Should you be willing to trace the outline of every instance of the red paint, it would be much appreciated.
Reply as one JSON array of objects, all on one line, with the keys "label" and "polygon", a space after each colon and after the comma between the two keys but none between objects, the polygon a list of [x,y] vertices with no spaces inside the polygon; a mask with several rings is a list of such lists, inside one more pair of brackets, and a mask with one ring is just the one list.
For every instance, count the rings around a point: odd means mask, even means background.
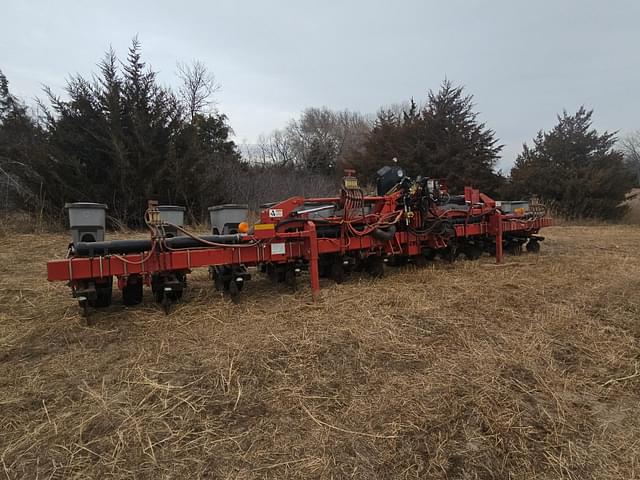
[{"label": "red paint", "polygon": [[[253,266],[263,263],[289,263],[302,260],[308,263],[313,297],[317,298],[320,286],[318,260],[325,254],[343,255],[357,252],[360,257],[383,254],[390,255],[420,255],[423,248],[440,249],[447,247],[450,238],[432,233],[416,234],[411,231],[399,229],[391,240],[379,240],[370,235],[357,235],[347,227],[349,220],[341,217],[326,219],[341,228],[338,238],[318,238],[316,224],[303,215],[297,217],[294,211],[302,206],[332,203],[339,205],[344,201],[343,197],[307,199],[300,197],[293,197],[261,210],[261,224],[272,224],[273,228],[256,231],[251,238],[259,243],[248,246],[209,247],[167,251],[160,251],[148,257],[144,254],[110,255],[91,258],[73,258],[49,261],[47,265],[48,280],[76,282],[112,276],[118,277],[118,287],[123,288],[129,275],[141,275],[147,285],[152,274],[162,272],[188,272],[193,268],[226,265],[240,265]],[[434,211],[434,218],[458,219],[453,228],[456,239],[474,238],[496,239],[496,263],[503,260],[502,241],[504,233],[519,232],[526,236],[552,224],[552,220],[546,217],[529,220],[513,214],[503,215],[495,207],[495,201],[473,188],[465,187],[464,195],[469,210]],[[406,216],[399,205],[402,193],[397,192],[390,195],[363,197],[364,204],[371,205],[371,218],[401,218],[396,225],[409,225],[416,230],[422,225],[421,212],[414,212],[412,216]],[[271,254],[271,243],[285,243],[285,254]],[[469,223],[469,218],[484,218],[480,223]]]}]

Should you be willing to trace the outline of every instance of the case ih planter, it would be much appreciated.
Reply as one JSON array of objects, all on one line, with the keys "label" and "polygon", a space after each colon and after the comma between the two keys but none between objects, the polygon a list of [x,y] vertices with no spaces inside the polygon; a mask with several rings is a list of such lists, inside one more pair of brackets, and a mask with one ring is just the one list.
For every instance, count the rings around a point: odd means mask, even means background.
[{"label": "case ih planter", "polygon": [[[144,284],[150,286],[156,300],[169,310],[171,303],[182,297],[187,275],[193,268],[208,267],[216,287],[236,297],[250,278],[247,267],[255,267],[275,282],[285,282],[293,286],[301,272],[308,271],[313,299],[318,297],[321,276],[340,282],[351,270],[364,270],[376,277],[382,276],[385,262],[400,264],[411,262],[421,266],[438,255],[452,262],[460,254],[475,260],[485,253],[494,255],[498,264],[503,258],[503,252],[520,253],[524,245],[529,252],[540,251],[539,229],[553,224],[541,205],[521,203],[505,214],[497,201],[470,187],[465,187],[463,195],[450,195],[442,180],[427,178],[410,179],[397,167],[385,167],[378,172],[376,195],[365,195],[352,171],[347,171],[339,196],[326,198],[294,197],[264,206],[260,213],[260,220],[251,229],[243,220],[246,215],[245,206],[225,206],[211,210],[215,235],[200,236],[190,233],[181,226],[163,220],[155,203],[150,203],[145,219],[150,231],[150,239],[88,242],[74,240],[67,259],[48,262],[48,280],[68,282],[83,308],[108,306],[111,302],[113,277],[117,280],[125,304],[132,305],[142,302]],[[179,232],[179,236],[168,238],[166,230]],[[234,228],[223,228],[231,222]]]}]

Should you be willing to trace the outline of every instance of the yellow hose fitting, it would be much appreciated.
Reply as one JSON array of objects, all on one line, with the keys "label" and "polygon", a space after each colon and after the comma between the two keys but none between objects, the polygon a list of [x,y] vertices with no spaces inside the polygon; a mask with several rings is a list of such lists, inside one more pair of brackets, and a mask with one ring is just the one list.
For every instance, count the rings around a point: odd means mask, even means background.
[{"label": "yellow hose fitting", "polygon": [[160,214],[158,208],[157,210],[158,203],[157,201],[149,200],[148,203],[148,218],[150,224],[156,226],[161,224]]}]

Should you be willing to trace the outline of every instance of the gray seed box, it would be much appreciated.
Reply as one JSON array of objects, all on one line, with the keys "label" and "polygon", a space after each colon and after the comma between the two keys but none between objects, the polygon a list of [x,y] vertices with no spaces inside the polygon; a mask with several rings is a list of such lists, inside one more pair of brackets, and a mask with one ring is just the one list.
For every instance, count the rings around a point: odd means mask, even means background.
[{"label": "gray seed box", "polygon": [[247,204],[225,204],[208,208],[213,233],[224,234],[229,232],[231,226],[232,229],[237,228],[237,225],[242,222],[247,221],[249,209]]},{"label": "gray seed box", "polygon": [[184,214],[187,208],[182,206],[168,205],[159,205],[157,207],[159,214],[161,220],[165,222],[173,224],[179,226],[184,226]]},{"label": "gray seed box", "polygon": [[70,228],[74,242],[85,241],[103,241],[105,226],[107,205],[103,204],[86,202],[78,202],[74,203],[67,203],[64,208],[68,210]]},{"label": "gray seed box", "polygon": [[530,210],[528,201],[502,201],[499,206],[500,210],[504,213],[512,213],[518,208],[522,208],[526,211]]}]

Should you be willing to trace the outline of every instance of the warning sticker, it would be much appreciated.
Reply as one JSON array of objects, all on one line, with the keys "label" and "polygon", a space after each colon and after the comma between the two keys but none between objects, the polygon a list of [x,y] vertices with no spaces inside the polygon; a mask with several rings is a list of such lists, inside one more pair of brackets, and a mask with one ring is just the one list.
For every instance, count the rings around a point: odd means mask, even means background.
[{"label": "warning sticker", "polygon": [[271,243],[271,255],[283,255],[287,252],[286,251],[285,243]]},{"label": "warning sticker", "polygon": [[269,217],[272,218],[279,218],[283,216],[283,210],[281,209],[269,209]]}]

